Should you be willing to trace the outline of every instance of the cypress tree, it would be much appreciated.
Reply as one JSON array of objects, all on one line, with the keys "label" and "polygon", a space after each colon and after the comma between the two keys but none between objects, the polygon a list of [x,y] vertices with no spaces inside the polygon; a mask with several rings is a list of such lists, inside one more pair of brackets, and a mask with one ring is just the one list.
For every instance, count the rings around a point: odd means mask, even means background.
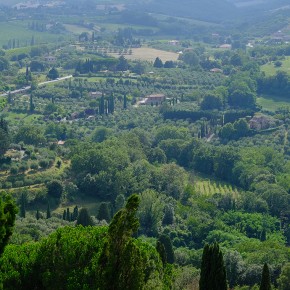
[{"label": "cypress tree", "polygon": [[78,207],[77,204],[74,208],[72,218],[73,221],[77,219],[78,215]]},{"label": "cypress tree", "polygon": [[105,112],[105,105],[104,94],[102,94],[99,105],[99,112],[102,116]]},{"label": "cypress tree", "polygon": [[164,216],[162,222],[163,225],[168,225],[173,224],[174,220],[174,212],[172,206],[168,205],[166,205],[164,209]]},{"label": "cypress tree", "polygon": [[86,226],[90,226],[94,224],[89,214],[87,209],[85,208],[81,208],[79,212],[79,213],[76,224],[79,225]]},{"label": "cypress tree", "polygon": [[203,252],[200,277],[199,286],[200,290],[227,290],[226,272],[223,260],[223,256],[218,244],[214,243],[213,245],[205,245]]},{"label": "cypress tree", "polygon": [[25,197],[24,193],[21,194],[20,207],[20,217],[25,218],[26,216],[26,195]]},{"label": "cypress tree", "polygon": [[101,221],[102,220],[106,220],[108,222],[110,219],[110,213],[108,205],[108,203],[104,202],[103,201],[100,205],[97,217],[97,219]]},{"label": "cypress tree", "polygon": [[51,213],[49,201],[48,200],[47,207],[47,213],[46,217],[47,219],[51,218]]},{"label": "cypress tree", "polygon": [[127,109],[127,98],[126,94],[124,94],[123,105],[123,109]]},{"label": "cypress tree", "polygon": [[266,231],[264,228],[261,233],[260,240],[261,241],[266,241]]},{"label": "cypress tree", "polygon": [[167,261],[167,257],[164,245],[158,240],[157,239],[156,248],[156,249],[160,256],[161,260],[163,264],[163,266],[165,265]]},{"label": "cypress tree", "polygon": [[261,281],[259,290],[271,290],[271,285],[269,269],[267,263],[265,263],[263,269]]},{"label": "cypress tree", "polygon": [[40,213],[38,209],[37,208],[36,215],[35,216],[38,221],[40,218]]},{"label": "cypress tree", "polygon": [[166,262],[172,264],[173,264],[175,259],[174,257],[174,253],[171,240],[170,240],[169,236],[163,234],[159,236],[158,241],[159,242],[163,245],[165,250],[166,256]]},{"label": "cypress tree", "polygon": [[68,208],[67,207],[66,214],[66,219],[67,221],[71,221],[70,217],[71,217],[70,213],[70,209]]}]

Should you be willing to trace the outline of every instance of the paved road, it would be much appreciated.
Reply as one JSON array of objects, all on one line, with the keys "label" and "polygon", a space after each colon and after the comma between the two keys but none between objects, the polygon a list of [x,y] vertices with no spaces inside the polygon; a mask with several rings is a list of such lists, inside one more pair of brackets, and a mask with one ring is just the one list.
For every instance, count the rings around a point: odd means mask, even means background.
[{"label": "paved road", "polygon": [[[70,75],[68,76],[67,76],[55,79],[56,80],[47,81],[39,83],[38,86],[42,86],[50,83],[53,83],[65,80],[66,79],[72,78],[74,76]],[[24,87],[20,89],[12,91],[10,91],[10,94],[15,94],[24,92],[30,89],[31,87],[32,86],[27,86],[25,87]],[[6,96],[8,95],[8,91],[7,93],[1,94],[0,97]]]}]

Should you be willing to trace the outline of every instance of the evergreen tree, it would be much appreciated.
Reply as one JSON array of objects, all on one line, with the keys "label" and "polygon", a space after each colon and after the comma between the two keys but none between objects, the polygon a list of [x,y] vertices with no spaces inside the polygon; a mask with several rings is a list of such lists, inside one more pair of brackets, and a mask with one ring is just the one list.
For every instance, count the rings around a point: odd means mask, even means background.
[{"label": "evergreen tree", "polygon": [[162,68],[163,67],[163,63],[161,59],[158,57],[157,56],[154,62],[153,66],[157,68]]},{"label": "evergreen tree", "polygon": [[102,94],[99,104],[99,112],[102,116],[105,112],[105,103],[104,94]]},{"label": "evergreen tree", "polygon": [[[5,247],[7,244],[12,233],[13,228],[17,211],[17,207],[15,205],[10,196],[5,193],[1,192],[3,193],[0,193],[0,256],[1,256],[3,252]],[[1,288],[1,283],[0,286]]]},{"label": "evergreen tree", "polygon": [[51,218],[51,213],[49,201],[47,203],[47,210],[46,217],[47,219]]},{"label": "evergreen tree", "polygon": [[108,205],[108,203],[104,202],[103,201],[100,205],[99,210],[97,215],[97,219],[101,221],[102,220],[106,220],[108,222],[110,219],[110,213]]},{"label": "evergreen tree", "polygon": [[119,194],[116,198],[115,203],[115,210],[116,212],[122,208],[124,207],[125,203],[125,196],[123,194]]},{"label": "evergreen tree", "polygon": [[123,109],[127,109],[127,98],[126,94],[124,94],[123,101]]},{"label": "evergreen tree", "polygon": [[164,209],[164,216],[162,222],[163,225],[168,225],[173,224],[174,220],[174,214],[173,207],[169,205],[166,205]]},{"label": "evergreen tree", "polygon": [[166,262],[172,264],[173,264],[175,259],[174,257],[174,253],[172,243],[168,235],[163,234],[159,236],[158,241],[159,243],[163,245],[166,255]]},{"label": "evergreen tree", "polygon": [[33,102],[33,97],[31,93],[30,95],[30,105],[29,109],[30,113],[33,113],[35,108],[35,106]]},{"label": "evergreen tree", "polygon": [[66,219],[67,221],[71,221],[70,217],[71,217],[70,213],[70,209],[68,208],[67,207],[66,214]]},{"label": "evergreen tree", "polygon": [[163,266],[165,266],[167,262],[167,257],[164,245],[158,240],[157,239],[156,248],[156,249],[160,256],[161,260],[163,264]]},{"label": "evergreen tree", "polygon": [[66,220],[66,210],[64,210],[63,213],[63,220]]},{"label": "evergreen tree", "polygon": [[99,261],[98,274],[100,278],[100,289],[113,290],[123,289],[125,290],[142,289],[144,285],[145,273],[144,274],[145,266],[144,261],[139,247],[133,242],[132,234],[136,232],[139,226],[139,222],[136,214],[140,201],[139,195],[134,195],[130,196],[125,207],[116,213],[109,226],[106,244],[105,244],[100,256]]},{"label": "evergreen tree", "polygon": [[85,208],[81,208],[79,212],[79,213],[76,224],[79,225],[86,226],[90,226],[94,225],[93,221],[89,214],[87,209]]},{"label": "evergreen tree", "polygon": [[36,215],[35,216],[38,221],[40,218],[40,213],[38,209],[37,208]]},{"label": "evergreen tree", "polygon": [[260,240],[262,241],[266,241],[266,231],[264,228],[261,233]]},{"label": "evergreen tree", "polygon": [[214,243],[213,245],[206,244],[204,248],[202,257],[201,270],[199,284],[199,290],[227,290],[226,272],[223,260],[223,256],[218,244]]},{"label": "evergreen tree", "polygon": [[27,198],[25,194],[23,193],[21,194],[20,205],[20,217],[25,218],[26,216],[26,204]]},{"label": "evergreen tree", "polygon": [[77,204],[74,208],[72,216],[72,217],[73,222],[75,219],[76,221],[79,213]]},{"label": "evergreen tree", "polygon": [[271,285],[269,269],[267,263],[265,263],[263,269],[261,281],[259,290],[271,290]]}]

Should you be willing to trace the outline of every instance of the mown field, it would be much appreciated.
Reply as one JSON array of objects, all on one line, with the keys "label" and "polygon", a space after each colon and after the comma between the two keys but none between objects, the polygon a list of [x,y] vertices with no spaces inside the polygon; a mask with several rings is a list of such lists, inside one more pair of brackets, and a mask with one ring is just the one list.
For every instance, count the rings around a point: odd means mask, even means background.
[{"label": "mown field", "polygon": [[261,67],[261,71],[265,72],[266,76],[271,76],[276,74],[278,70],[279,71],[284,71],[288,73],[290,76],[290,58],[289,56],[284,58],[286,59],[282,61],[282,65],[281,67],[277,67],[275,66],[275,62],[270,62],[262,66]]},{"label": "mown field", "polygon": [[282,107],[286,106],[290,106],[290,98],[288,99],[282,97],[272,96],[268,96],[265,95],[257,97],[257,101],[258,105],[262,106],[262,109],[269,111],[273,111],[273,112]]},{"label": "mown field", "polygon": [[[177,61],[179,56],[177,53],[165,51],[147,47],[142,47],[140,48],[133,48],[132,50],[132,54],[130,55],[125,55],[125,58],[129,60],[136,60],[149,61],[153,62],[158,56],[163,62],[168,61]],[[110,55],[118,58],[120,55],[117,53],[110,53]]]}]

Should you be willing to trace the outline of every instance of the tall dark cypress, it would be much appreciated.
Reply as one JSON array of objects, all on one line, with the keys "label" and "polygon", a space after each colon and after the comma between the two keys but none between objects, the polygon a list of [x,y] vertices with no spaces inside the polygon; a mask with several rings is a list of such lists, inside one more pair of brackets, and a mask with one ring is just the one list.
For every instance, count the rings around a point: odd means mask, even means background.
[{"label": "tall dark cypress", "polygon": [[20,216],[23,218],[27,217],[26,216],[26,197],[22,192],[21,196],[20,205]]},{"label": "tall dark cypress", "polygon": [[99,105],[99,112],[102,116],[105,112],[105,105],[104,94],[102,94]]},{"label": "tall dark cypress", "polygon": [[202,258],[201,271],[200,275],[199,288],[201,290],[227,290],[226,272],[223,260],[223,256],[218,244],[214,243],[213,245],[205,245]]},{"label": "tall dark cypress", "polygon": [[263,269],[261,281],[259,290],[271,290],[271,285],[269,269],[267,263],[265,263]]},{"label": "tall dark cypress", "polygon": [[123,109],[127,109],[127,98],[126,94],[124,94],[123,107]]},{"label": "tall dark cypress", "polygon": [[48,200],[47,207],[47,212],[46,217],[47,219],[51,218],[51,213],[49,201]]}]

